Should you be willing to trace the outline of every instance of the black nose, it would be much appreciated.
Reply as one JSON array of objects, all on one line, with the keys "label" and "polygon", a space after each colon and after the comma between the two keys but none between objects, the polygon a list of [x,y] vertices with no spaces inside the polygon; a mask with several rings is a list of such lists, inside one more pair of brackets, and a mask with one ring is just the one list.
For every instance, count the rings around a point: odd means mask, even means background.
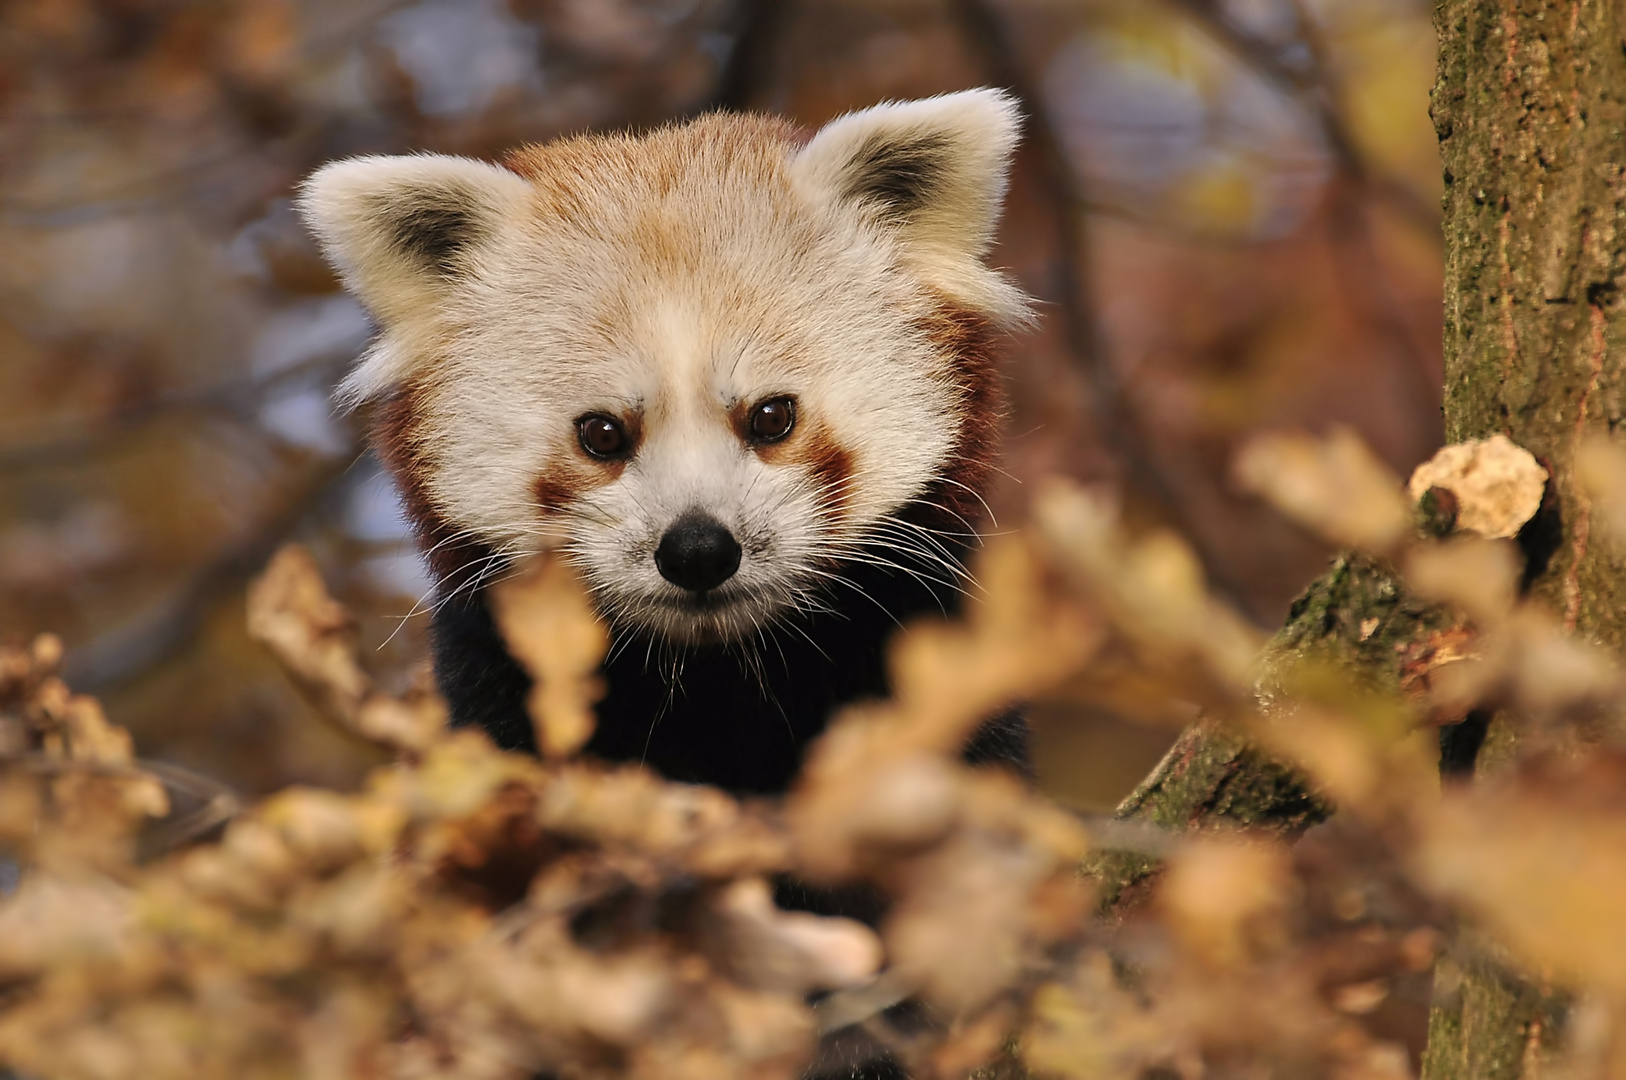
[{"label": "black nose", "polygon": [[741,561],[741,547],[724,525],[703,513],[691,512],[683,515],[666,531],[653,556],[661,576],[679,587],[698,592],[717,588],[734,575]]}]

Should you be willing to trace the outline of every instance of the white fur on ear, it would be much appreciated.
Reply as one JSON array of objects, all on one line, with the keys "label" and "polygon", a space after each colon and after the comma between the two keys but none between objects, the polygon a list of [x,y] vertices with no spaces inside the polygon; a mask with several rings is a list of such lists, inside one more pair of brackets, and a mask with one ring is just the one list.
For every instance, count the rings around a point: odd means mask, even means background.
[{"label": "white fur on ear", "polygon": [[1018,290],[980,264],[990,244],[1007,187],[1010,158],[1020,136],[1021,116],[1012,97],[998,90],[977,89],[913,101],[885,103],[837,118],[821,129],[793,159],[790,170],[797,185],[813,199],[847,204],[897,228],[908,256],[933,285],[991,315],[1013,321],[1026,316],[1026,303]]},{"label": "white fur on ear", "polygon": [[337,161],[322,167],[302,184],[297,208],[346,285],[372,312],[387,332],[341,386],[341,396],[353,404],[404,377],[404,358],[413,351],[391,337],[412,336],[478,250],[495,239],[505,223],[521,217],[533,193],[529,182],[507,169],[469,158],[425,154],[406,156],[370,156]]}]

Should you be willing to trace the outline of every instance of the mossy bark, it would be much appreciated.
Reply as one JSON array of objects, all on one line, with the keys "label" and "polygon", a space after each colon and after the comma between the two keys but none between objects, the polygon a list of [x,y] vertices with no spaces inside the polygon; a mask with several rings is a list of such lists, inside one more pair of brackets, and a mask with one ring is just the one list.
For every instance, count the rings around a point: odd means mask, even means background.
[{"label": "mossy bark", "polygon": [[[1208,822],[1271,828],[1294,834],[1325,818],[1328,808],[1293,771],[1261,754],[1238,735],[1216,724],[1201,722],[1186,731],[1152,773],[1120,807],[1117,816],[1173,829],[1193,828]],[[1135,909],[1146,895],[1160,865],[1156,859],[1135,852],[1106,850],[1090,855],[1084,869],[1096,882],[1102,912],[1119,916]]]},{"label": "mossy bark", "polygon": [[[1345,554],[1295,601],[1285,624],[1268,645],[1260,690],[1267,706],[1287,673],[1308,663],[1334,667],[1377,691],[1399,692],[1408,661],[1425,649],[1432,636],[1451,630],[1457,618],[1410,595],[1392,569],[1378,560]],[[1120,805],[1117,816],[1174,830],[1220,825],[1269,830],[1293,837],[1326,818],[1333,810],[1296,771],[1264,754],[1236,732],[1204,720],[1185,732],[1149,777]],[[1158,862],[1130,852],[1108,851],[1092,856],[1085,869],[1096,882],[1103,910],[1117,915],[1133,909],[1147,892]]]},{"label": "mossy bark", "polygon": [[1514,976],[1483,949],[1463,963],[1447,958],[1437,965],[1428,1044],[1423,1057],[1422,1072],[1425,1077],[1471,1077],[1475,1080],[1518,1080],[1522,1077],[1541,1075],[1562,1032],[1567,1002],[1565,996]]}]

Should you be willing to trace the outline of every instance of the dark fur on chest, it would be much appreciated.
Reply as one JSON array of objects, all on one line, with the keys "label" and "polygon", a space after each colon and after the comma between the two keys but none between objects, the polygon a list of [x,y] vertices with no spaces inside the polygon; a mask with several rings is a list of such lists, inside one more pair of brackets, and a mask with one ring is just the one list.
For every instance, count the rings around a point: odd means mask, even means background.
[{"label": "dark fur on chest", "polygon": [[[622,644],[605,665],[607,693],[597,706],[597,727],[586,753],[605,761],[641,763],[674,780],[715,785],[740,795],[781,793],[789,788],[807,747],[823,731],[832,713],[853,701],[886,696],[885,645],[898,624],[920,615],[953,613],[958,596],[952,589],[899,572],[865,566],[846,570],[850,583],[833,588],[828,613],[793,615],[745,645],[699,647],[676,652],[638,638]],[[494,624],[482,589],[452,597],[438,607],[431,627],[437,676],[456,725],[481,725],[504,749],[535,751],[534,737],[524,704],[531,680],[510,657]],[[967,759],[1027,768],[1026,732],[1021,720],[1013,715],[990,721],[967,748]]]},{"label": "dark fur on chest", "polygon": [[[808,745],[823,732],[832,714],[851,702],[887,695],[886,644],[899,625],[915,617],[953,614],[960,595],[947,586],[876,566],[846,567],[847,582],[831,589],[827,613],[793,615],[762,636],[749,660],[741,647],[691,649],[663,663],[659,646],[635,640],[614,651],[604,667],[608,693],[597,705],[597,726],[586,752],[605,761],[642,763],[673,780],[711,784],[741,795],[782,793],[791,786]],[[457,595],[438,606],[431,626],[437,677],[457,725],[480,725],[505,749],[535,752],[534,734],[524,703],[532,682],[508,653],[491,616],[483,588]],[[813,888],[788,876],[775,881],[775,900],[781,907],[853,918],[878,926],[886,910],[883,896],[871,887]],[[803,1080],[908,1080],[902,1065],[862,1038],[849,1049],[839,1039],[823,1044],[824,1064]],[[1027,728],[1019,714],[1012,712],[987,721],[963,750],[970,763],[1002,765],[1030,775]]]}]

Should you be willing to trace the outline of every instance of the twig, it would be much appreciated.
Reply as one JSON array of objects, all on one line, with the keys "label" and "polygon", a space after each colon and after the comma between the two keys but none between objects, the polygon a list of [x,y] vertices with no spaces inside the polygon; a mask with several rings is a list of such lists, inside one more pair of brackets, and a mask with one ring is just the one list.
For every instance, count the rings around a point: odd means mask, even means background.
[{"label": "twig", "polygon": [[792,0],[739,0],[740,14],[734,42],[712,98],[712,108],[742,110],[751,109],[755,92],[769,81],[774,51],[782,29],[788,22],[793,6]]},{"label": "twig", "polygon": [[967,38],[981,51],[994,79],[1018,99],[1026,118],[1028,143],[1038,159],[1060,220],[1059,257],[1054,268],[1064,337],[1072,353],[1091,381],[1099,429],[1113,448],[1127,454],[1131,444],[1119,409],[1114,408],[1120,395],[1119,380],[1108,362],[1096,320],[1089,304],[1090,286],[1086,278],[1084,253],[1088,250],[1088,225],[1083,197],[1072,166],[1056,135],[1053,120],[1042,95],[1031,85],[1003,19],[985,0],[951,0]]},{"label": "twig", "polygon": [[[1357,187],[1387,201],[1430,236],[1440,239],[1440,212],[1395,177],[1377,173],[1360,150],[1348,126],[1330,78],[1325,48],[1298,4],[1301,36],[1315,61],[1301,69],[1284,62],[1277,47],[1246,32],[1215,7],[1213,0],[1172,0],[1210,36],[1258,74],[1309,106],[1340,172]],[[1354,296],[1367,298],[1361,313],[1408,358],[1416,394],[1429,425],[1438,423],[1439,375],[1429,365],[1396,310],[1396,299],[1377,273],[1378,256],[1363,205],[1340,197],[1331,217],[1336,236],[1350,244],[1363,267],[1357,272],[1342,259],[1334,261]]]},{"label": "twig", "polygon": [[1330,221],[1334,243],[1341,243],[1353,252],[1353,259],[1334,258],[1334,271],[1344,283],[1344,292],[1356,306],[1357,313],[1378,329],[1406,359],[1405,367],[1411,373],[1410,386],[1421,420],[1426,442],[1431,446],[1443,437],[1441,409],[1443,370],[1437,366],[1438,353],[1432,355],[1419,346],[1401,314],[1399,300],[1382,270],[1381,260],[1363,202],[1347,194],[1337,195]]}]

